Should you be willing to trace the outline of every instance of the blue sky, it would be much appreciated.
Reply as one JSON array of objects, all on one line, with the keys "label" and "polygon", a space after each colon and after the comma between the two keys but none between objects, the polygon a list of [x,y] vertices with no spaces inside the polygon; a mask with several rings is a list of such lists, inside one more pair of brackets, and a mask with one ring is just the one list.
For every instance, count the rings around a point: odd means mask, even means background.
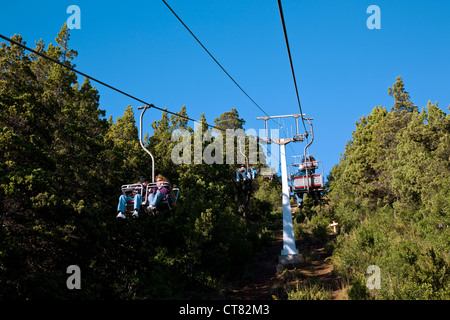
[{"label": "blue sky", "polygon": [[[323,163],[326,176],[338,160],[359,118],[370,113],[375,106],[383,105],[390,110],[394,100],[386,94],[397,76],[402,76],[413,102],[421,108],[430,100],[447,112],[450,101],[450,0],[344,0],[282,0],[284,13],[303,112],[314,119],[315,141],[309,150]],[[81,10],[81,30],[71,30],[71,47],[80,53],[75,62],[79,70],[159,107],[175,111],[186,105],[189,117],[196,119],[204,112],[209,123],[225,111],[235,108],[246,121],[245,129],[261,129],[265,123],[254,118],[265,115],[240,91],[190,35],[160,0],[123,2],[71,0],[67,1],[9,1],[3,4],[0,16],[0,33],[8,37],[20,33],[29,46],[34,46],[34,42],[42,38],[47,45],[52,42],[70,15],[65,11],[69,5],[78,5]],[[276,0],[166,0],[214,56],[259,106],[270,115],[295,114],[299,111]],[[100,108],[115,119],[122,115],[127,106],[132,105],[137,116],[140,103],[93,82],[100,93]],[[370,5],[377,5],[381,11],[381,30],[369,30],[365,24],[370,15],[366,11]],[[305,143],[292,143],[287,146],[287,163],[294,161],[293,155],[302,153]],[[160,120],[161,111],[151,110],[146,113],[146,121]],[[284,126],[290,129],[294,122],[285,121]]]}]

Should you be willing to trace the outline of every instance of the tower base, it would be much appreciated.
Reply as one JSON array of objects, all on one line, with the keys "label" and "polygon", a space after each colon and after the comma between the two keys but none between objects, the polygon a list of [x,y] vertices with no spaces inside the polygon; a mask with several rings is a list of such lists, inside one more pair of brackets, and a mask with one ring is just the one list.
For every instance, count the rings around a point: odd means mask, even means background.
[{"label": "tower base", "polygon": [[286,255],[280,255],[279,258],[279,262],[281,265],[285,265],[296,264],[302,262],[303,262],[303,258],[302,254],[288,254]]}]

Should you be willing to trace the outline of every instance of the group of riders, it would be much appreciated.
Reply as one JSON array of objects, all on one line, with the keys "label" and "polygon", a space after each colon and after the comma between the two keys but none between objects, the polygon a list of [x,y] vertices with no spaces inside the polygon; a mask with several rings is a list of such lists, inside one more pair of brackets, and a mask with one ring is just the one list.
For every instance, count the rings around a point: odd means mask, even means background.
[{"label": "group of riders", "polygon": [[[146,211],[155,213],[158,204],[163,200],[167,200],[172,204],[170,185],[169,179],[160,174],[156,178],[156,185],[149,188],[147,188],[150,182],[146,177],[142,176],[134,185],[140,185],[143,190],[148,190],[148,192],[140,192],[138,188],[133,189],[129,194],[122,194],[119,198],[117,209],[117,214],[116,218],[121,219],[126,219],[126,206],[132,202],[134,210],[132,214],[132,218],[138,218],[140,209],[143,202],[145,199],[147,205],[146,207]],[[243,164],[236,172],[236,181],[244,181],[248,179],[255,179],[257,175],[257,171],[255,167],[251,167],[248,171]]]},{"label": "group of riders", "polygon": [[[131,202],[133,203],[134,210],[132,214],[132,218],[138,218],[143,199],[147,205],[145,210],[155,213],[158,204],[163,200],[167,200],[172,204],[170,183],[167,178],[166,178],[160,174],[156,178],[156,184],[150,188],[147,188],[150,182],[146,177],[141,177],[137,184],[141,185],[144,190],[149,190],[141,193],[138,189],[134,189],[130,194],[122,194],[119,198],[119,202],[117,208],[117,218],[122,219],[126,218],[125,214],[127,205]],[[312,156],[308,156],[299,166],[297,172],[292,176],[295,177],[309,176],[314,174],[317,165],[316,161]],[[255,167],[247,169],[245,165],[241,165],[239,169],[236,172],[236,181],[238,182],[250,179],[255,179],[258,173]]]},{"label": "group of riders", "polygon": [[237,170],[236,175],[236,181],[244,181],[248,179],[255,179],[257,175],[257,171],[255,167],[251,167],[248,171],[244,165],[240,165],[242,166]]},{"label": "group of riders", "polygon": [[298,170],[294,175],[293,173],[293,177],[297,177],[312,176],[315,172],[315,170],[318,166],[317,160],[311,155],[307,155],[309,156],[303,157],[302,161],[298,166]]},{"label": "group of riders", "polygon": [[[125,215],[127,203],[133,202],[134,210],[131,218],[137,218],[139,215],[139,211],[143,200],[145,200],[149,204],[146,208],[148,211],[155,212],[158,205],[163,199],[167,199],[170,203],[172,200],[170,194],[170,184],[167,178],[161,175],[157,175],[156,180],[156,185],[150,188],[147,188],[150,182],[146,177],[142,176],[136,184],[141,185],[144,190],[148,190],[148,195],[146,191],[141,194],[137,188],[133,190],[130,195],[123,194],[119,197],[119,201],[117,209],[117,214],[116,218],[120,219],[124,219],[127,217]],[[142,198],[147,196],[147,200]]]}]

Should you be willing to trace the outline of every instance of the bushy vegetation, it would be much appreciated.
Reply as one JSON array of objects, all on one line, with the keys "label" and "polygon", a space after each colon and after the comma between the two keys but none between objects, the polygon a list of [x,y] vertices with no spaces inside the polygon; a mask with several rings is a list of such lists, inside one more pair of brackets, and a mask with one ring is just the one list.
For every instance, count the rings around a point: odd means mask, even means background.
[{"label": "bushy vegetation", "polygon": [[[450,192],[450,116],[430,102],[419,111],[405,90],[402,78],[398,77],[388,92],[394,99],[394,105],[389,112],[383,106],[375,107],[369,115],[361,118],[337,165],[333,167],[328,180],[326,193],[319,203],[314,203],[311,198],[305,197],[303,207],[294,213],[294,229],[296,238],[304,242],[327,242],[324,247],[332,253],[331,260],[335,266],[334,271],[346,298],[351,299],[450,299]],[[302,286],[295,288],[286,288],[289,299],[300,299],[313,298],[321,286]],[[370,276],[367,272],[369,266],[377,266],[380,273],[380,288],[374,288],[367,285]],[[339,222],[339,235],[335,238],[330,236],[329,224],[333,221]]]},{"label": "bushy vegetation", "polygon": [[[379,266],[381,273],[381,288],[369,291],[370,298],[387,299],[450,299],[450,258],[449,254],[450,234],[450,130],[450,116],[430,102],[421,110],[411,102],[410,96],[405,90],[403,80],[399,76],[388,93],[394,98],[394,105],[390,111],[383,107],[375,107],[370,115],[362,117],[356,125],[352,140],[348,142],[339,164],[331,171],[328,198],[335,218],[340,224],[340,235],[337,240],[333,257],[337,270],[359,284],[369,276],[364,273],[370,265]],[[352,298],[367,298],[367,291],[353,289]]]},{"label": "bushy vegetation", "polygon": [[331,292],[325,290],[322,285],[317,283],[309,284],[303,284],[297,283],[296,288],[289,292],[287,299],[290,300],[329,300],[332,296]]},{"label": "bushy vegetation", "polygon": [[[240,276],[262,242],[270,240],[270,232],[262,222],[272,220],[274,208],[266,191],[258,191],[257,196],[244,207],[245,217],[238,204],[238,191],[232,179],[235,173],[233,165],[180,164],[175,166],[170,159],[174,143],[170,138],[175,130],[182,128],[196,134],[183,118],[162,113],[161,119],[152,123],[153,134],[145,136],[145,143],[155,158],[155,172],[165,175],[173,185],[181,189],[181,195],[173,210],[159,212],[154,216],[143,214],[136,220],[117,221],[115,217],[121,184],[136,182],[142,174],[151,178],[151,160],[140,147],[133,109],[128,105],[121,118],[105,120],[103,111],[99,109],[99,94],[87,78],[80,86],[76,73],[34,54],[28,54],[18,46],[2,43],[0,50],[0,245],[0,297],[11,299],[180,299],[217,297],[228,281]],[[68,48],[69,34],[65,25],[53,44],[46,46],[40,40],[35,49],[71,67],[78,53]],[[241,128],[244,122],[234,108],[215,120],[217,126]],[[77,264],[81,270],[82,290],[68,290],[66,268]],[[184,106],[178,114],[188,115]],[[15,41],[23,42],[20,36],[14,36]],[[212,142],[203,141],[203,148]],[[204,115],[201,121],[205,130]]]},{"label": "bushy vegetation", "polygon": [[[257,179],[249,190],[233,182],[235,166],[224,164],[173,164],[170,159],[175,143],[170,138],[177,129],[187,129],[193,140],[196,133],[182,117],[162,113],[161,119],[152,123],[153,134],[145,136],[145,143],[155,157],[155,172],[165,175],[182,192],[175,208],[155,215],[142,215],[136,220],[116,221],[115,216],[121,184],[135,182],[142,175],[151,176],[151,163],[140,147],[133,109],[128,105],[121,118],[105,120],[105,112],[99,109],[99,94],[86,78],[80,86],[76,73],[34,54],[28,54],[18,46],[1,43],[0,52],[0,297],[11,299],[179,299],[219,297],[226,284],[247,273],[258,249],[272,240],[274,232],[280,229],[280,182]],[[450,299],[450,215],[450,116],[430,102],[421,110],[413,104],[400,76],[389,90],[395,104],[390,111],[380,105],[359,120],[338,165],[333,167],[324,199],[318,203],[306,197],[302,208],[293,213],[296,239],[324,243],[329,240],[329,223],[339,221],[339,235],[325,247],[331,251],[336,272],[351,285],[347,293],[349,299]],[[37,42],[35,49],[71,67],[77,52],[68,47],[69,35],[65,25],[56,38],[56,45]],[[330,299],[330,294],[317,283],[308,283],[284,292],[289,299]],[[233,108],[215,119],[216,127],[242,129],[245,122]],[[82,290],[68,290],[66,267],[77,264],[82,271]],[[381,273],[380,289],[369,290],[366,285],[368,266],[377,265]],[[214,139],[203,141],[202,150],[214,143]],[[203,114],[200,128],[205,132],[206,126]],[[178,115],[188,115],[184,105]],[[17,34],[13,40],[23,42]]]}]

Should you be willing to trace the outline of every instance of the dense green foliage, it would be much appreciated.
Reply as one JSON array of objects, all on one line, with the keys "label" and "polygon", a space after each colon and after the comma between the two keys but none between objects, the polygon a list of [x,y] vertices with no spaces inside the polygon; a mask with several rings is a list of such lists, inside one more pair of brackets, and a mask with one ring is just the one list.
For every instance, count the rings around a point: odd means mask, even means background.
[{"label": "dense green foliage", "polygon": [[[18,46],[1,43],[0,55],[0,297],[14,299],[166,299],[216,297],[228,282],[242,275],[267,233],[260,222],[272,219],[274,208],[263,191],[246,208],[248,219],[238,210],[238,191],[233,182],[235,166],[231,164],[172,164],[171,152],[175,144],[171,139],[172,133],[181,128],[189,130],[193,142],[195,133],[183,118],[163,113],[161,119],[152,123],[153,135],[144,137],[145,143],[155,157],[155,173],[164,175],[182,192],[174,210],[158,212],[155,216],[143,214],[136,220],[116,220],[116,211],[121,184],[136,182],[142,174],[151,178],[151,160],[140,147],[133,109],[128,105],[121,118],[105,120],[103,111],[99,109],[99,94],[86,78],[80,86],[76,73],[33,54],[28,54]],[[37,43],[35,49],[70,66],[77,53],[68,48],[69,33],[65,25],[56,39],[57,45]],[[228,128],[242,128],[243,122],[236,110],[232,110],[216,119],[216,124]],[[79,265],[81,272],[81,290],[70,290],[66,287],[67,269],[71,265]],[[215,141],[203,141],[202,149]],[[183,106],[179,115],[188,114]],[[23,41],[19,35],[14,40]],[[266,192],[273,192],[274,185]]]},{"label": "dense green foliage", "polygon": [[[181,129],[187,130],[191,143],[206,130],[205,115],[200,120],[201,125],[194,131],[183,118],[163,112],[160,120],[152,121],[152,135],[146,135],[144,142],[155,158],[155,173],[164,175],[182,192],[174,210],[158,212],[155,216],[143,214],[136,220],[115,220],[121,184],[136,182],[141,175],[151,176],[151,160],[140,147],[134,112],[131,106],[125,108],[122,118],[105,120],[105,112],[99,109],[99,94],[86,78],[80,86],[76,73],[13,45],[1,43],[0,55],[0,297],[13,299],[175,299],[219,297],[230,282],[248,275],[257,250],[270,242],[272,232],[280,229],[280,185],[278,181],[255,180],[251,186],[233,183],[235,164],[209,164],[195,158],[195,144],[190,145],[192,162],[174,165],[170,158],[176,143],[170,138]],[[339,234],[333,243],[327,245],[338,273],[352,284],[348,294],[350,299],[450,299],[450,215],[450,116],[430,102],[421,110],[413,104],[400,76],[387,93],[395,99],[391,111],[376,106],[369,115],[361,118],[340,159],[328,178],[327,195],[318,203],[305,196],[303,208],[294,213],[296,239],[322,242],[328,240],[329,224],[334,220],[339,222]],[[69,34],[65,25],[53,43],[46,47],[41,40],[35,49],[71,67],[78,53],[68,48]],[[245,122],[234,108],[215,119],[215,126],[222,129],[243,129]],[[300,287],[290,293],[291,299],[328,299],[329,295],[313,287]],[[76,264],[81,268],[82,290],[68,290],[66,268]],[[377,265],[381,272],[381,289],[368,291],[366,268]],[[212,136],[201,141],[200,149],[217,152],[216,138]],[[247,154],[252,137],[246,135],[244,147]],[[232,149],[236,163],[239,148],[237,142]],[[178,115],[188,115],[184,105]],[[14,36],[15,41],[23,42],[20,36]],[[227,156],[224,144],[223,157]]]},{"label": "dense green foliage", "polygon": [[[405,90],[403,80],[399,76],[388,94],[394,98],[394,106],[389,112],[383,107],[375,107],[367,117],[363,116],[356,125],[352,140],[348,142],[339,164],[334,167],[329,178],[330,182],[328,197],[334,219],[340,223],[340,235],[337,239],[333,258],[339,272],[359,284],[360,290],[353,290],[352,298],[409,299],[450,299],[450,228],[450,116],[430,102],[421,110],[410,101],[410,96]],[[366,269],[371,265],[379,266],[381,274],[380,289],[369,292],[365,287]]]}]

